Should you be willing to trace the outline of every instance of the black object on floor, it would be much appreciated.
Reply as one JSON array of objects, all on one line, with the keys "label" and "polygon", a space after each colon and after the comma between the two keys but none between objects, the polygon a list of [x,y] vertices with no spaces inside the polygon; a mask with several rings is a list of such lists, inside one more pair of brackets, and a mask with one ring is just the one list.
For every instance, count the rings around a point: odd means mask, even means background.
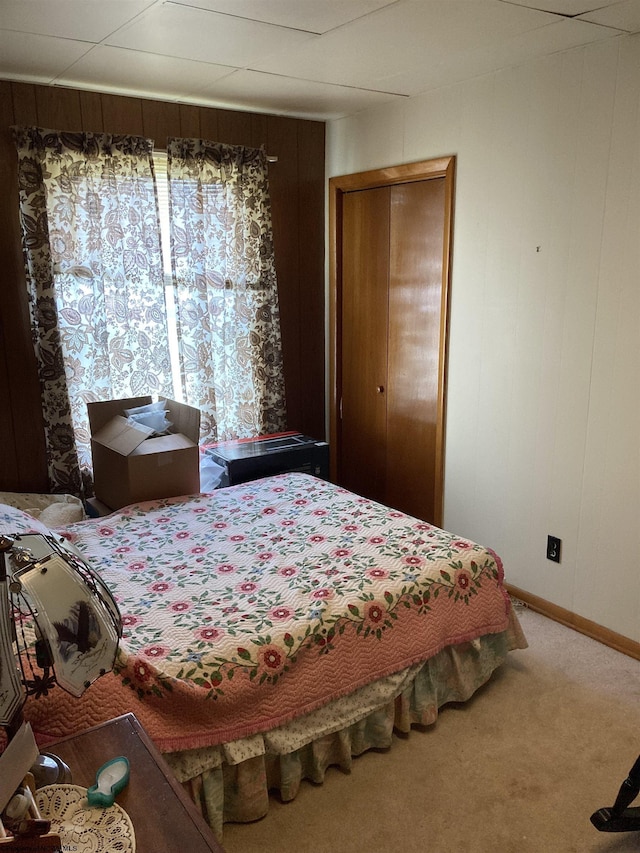
[{"label": "black object on floor", "polygon": [[203,446],[205,451],[224,471],[220,483],[220,487],[230,486],[273,475],[290,472],[305,472],[326,480],[329,480],[329,444],[296,432],[287,432],[279,434],[263,436],[250,440],[246,439],[232,440]]},{"label": "black object on floor", "polygon": [[640,807],[629,807],[640,791],[640,755],[619,790],[615,803],[611,808],[601,808],[591,816],[591,822],[599,831],[610,832],[640,831]]}]

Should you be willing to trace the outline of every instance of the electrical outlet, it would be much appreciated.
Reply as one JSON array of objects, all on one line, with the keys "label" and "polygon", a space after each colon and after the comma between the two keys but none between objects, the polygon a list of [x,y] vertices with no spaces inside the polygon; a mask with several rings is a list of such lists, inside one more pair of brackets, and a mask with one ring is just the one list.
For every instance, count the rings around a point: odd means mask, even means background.
[{"label": "electrical outlet", "polygon": [[548,535],[547,543],[546,558],[554,562],[560,563],[561,553],[561,539],[550,535]]}]

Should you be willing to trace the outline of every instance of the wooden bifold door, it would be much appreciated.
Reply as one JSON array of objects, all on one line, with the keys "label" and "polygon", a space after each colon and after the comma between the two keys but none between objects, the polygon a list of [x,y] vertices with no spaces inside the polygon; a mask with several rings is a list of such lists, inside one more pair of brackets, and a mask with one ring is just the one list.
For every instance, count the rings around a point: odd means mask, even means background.
[{"label": "wooden bifold door", "polygon": [[442,520],[445,366],[450,245],[452,224],[453,158],[331,179],[332,391],[331,420],[332,478],[348,489],[441,526]]}]

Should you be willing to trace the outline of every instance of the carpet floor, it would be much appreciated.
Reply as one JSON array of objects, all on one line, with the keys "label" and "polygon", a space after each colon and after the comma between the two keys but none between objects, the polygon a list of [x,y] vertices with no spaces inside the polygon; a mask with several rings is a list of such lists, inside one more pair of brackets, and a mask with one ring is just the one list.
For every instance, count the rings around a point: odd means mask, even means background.
[{"label": "carpet floor", "polygon": [[620,786],[640,752],[640,663],[528,609],[517,609],[530,648],[511,653],[508,660],[467,704],[443,707],[435,725],[424,731],[412,731],[408,738],[395,738],[391,749],[383,753],[366,753],[357,759],[349,775],[330,768],[322,786],[304,782],[296,799],[284,805],[274,797],[267,817],[253,824],[226,825],[223,842],[226,853],[375,853],[389,851],[408,853],[634,853],[640,852],[640,832],[600,833],[591,824],[590,815],[599,808],[612,805]]}]

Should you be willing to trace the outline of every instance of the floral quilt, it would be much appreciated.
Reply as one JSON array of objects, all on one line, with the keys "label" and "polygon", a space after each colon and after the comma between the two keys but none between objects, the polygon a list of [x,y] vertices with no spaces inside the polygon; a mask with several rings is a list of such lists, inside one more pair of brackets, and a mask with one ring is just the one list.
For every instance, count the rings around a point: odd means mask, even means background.
[{"label": "floral quilt", "polygon": [[71,525],[64,532],[86,556],[113,591],[122,613],[124,632],[114,672],[98,680],[78,701],[57,690],[27,706],[26,712],[42,742],[132,710],[164,752],[213,745],[274,728],[370,682],[434,655],[443,648],[507,629],[510,606],[498,557],[489,549],[305,474],[285,474],[203,495],[136,504],[108,517]]}]

